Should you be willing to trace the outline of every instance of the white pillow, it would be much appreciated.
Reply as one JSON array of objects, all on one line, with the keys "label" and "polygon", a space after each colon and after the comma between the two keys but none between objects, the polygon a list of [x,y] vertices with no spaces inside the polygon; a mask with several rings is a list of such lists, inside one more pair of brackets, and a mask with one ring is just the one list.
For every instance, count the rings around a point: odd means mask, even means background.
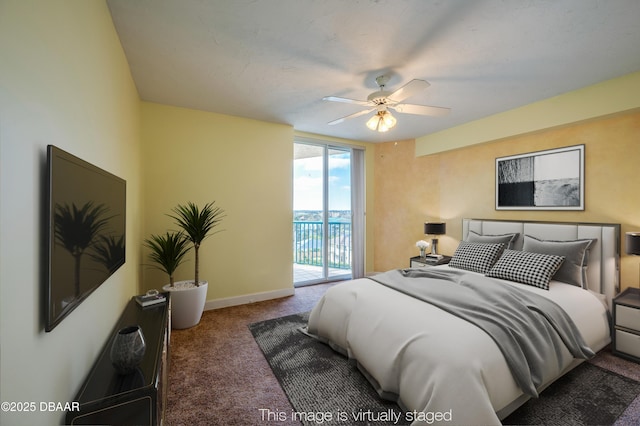
[{"label": "white pillow", "polygon": [[470,230],[466,241],[470,242],[481,243],[504,243],[506,249],[512,249],[514,243],[517,239],[520,234],[518,233],[513,233],[497,235],[487,235],[479,234]]}]

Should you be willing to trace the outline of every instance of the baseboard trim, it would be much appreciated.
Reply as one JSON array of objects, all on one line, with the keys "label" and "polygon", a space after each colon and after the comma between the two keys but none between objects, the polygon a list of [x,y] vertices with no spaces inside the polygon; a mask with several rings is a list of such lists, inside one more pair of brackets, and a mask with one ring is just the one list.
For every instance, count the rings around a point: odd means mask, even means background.
[{"label": "baseboard trim", "polygon": [[291,296],[295,295],[295,288],[287,288],[276,290],[251,294],[232,297],[218,299],[208,300],[205,304],[204,310],[213,310],[228,307],[241,305]]}]

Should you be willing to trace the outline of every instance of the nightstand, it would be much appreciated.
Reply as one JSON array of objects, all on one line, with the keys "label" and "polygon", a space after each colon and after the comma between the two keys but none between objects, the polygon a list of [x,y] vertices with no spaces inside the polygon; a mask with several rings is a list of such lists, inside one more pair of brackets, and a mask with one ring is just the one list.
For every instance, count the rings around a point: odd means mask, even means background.
[{"label": "nightstand", "polygon": [[636,362],[640,362],[640,289],[636,288],[628,288],[613,299],[613,319],[614,323],[613,344],[613,353],[619,356]]},{"label": "nightstand", "polygon": [[451,256],[443,256],[439,261],[430,260],[428,257],[424,260],[419,257],[421,256],[410,257],[410,267],[413,268],[428,267],[445,264],[448,264],[451,259]]}]

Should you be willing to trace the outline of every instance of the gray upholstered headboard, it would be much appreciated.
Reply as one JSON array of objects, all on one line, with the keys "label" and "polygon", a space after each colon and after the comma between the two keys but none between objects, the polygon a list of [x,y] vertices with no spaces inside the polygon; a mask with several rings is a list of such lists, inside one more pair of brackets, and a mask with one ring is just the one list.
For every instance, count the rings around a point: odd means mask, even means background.
[{"label": "gray upholstered headboard", "polygon": [[525,234],[540,239],[563,241],[581,239],[594,239],[598,240],[590,247],[589,261],[587,271],[587,278],[589,289],[605,295],[610,306],[613,298],[619,291],[620,272],[619,268],[620,260],[620,224],[612,224],[557,222],[509,221],[476,219],[463,219],[463,230],[462,239],[466,240],[470,230],[482,235],[498,235],[516,232],[520,234],[512,249],[521,250]]}]

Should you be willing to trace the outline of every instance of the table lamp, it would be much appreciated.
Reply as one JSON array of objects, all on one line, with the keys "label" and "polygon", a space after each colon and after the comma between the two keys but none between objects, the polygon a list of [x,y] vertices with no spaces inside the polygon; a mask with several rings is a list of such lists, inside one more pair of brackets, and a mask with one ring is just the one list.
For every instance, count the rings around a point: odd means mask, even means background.
[{"label": "table lamp", "polygon": [[[446,234],[446,223],[436,222],[428,222],[424,224],[424,234],[429,235],[441,235]],[[434,237],[431,242],[431,254],[437,255],[437,249],[438,239]],[[640,245],[640,240],[638,244]]]},{"label": "table lamp", "polygon": [[[626,247],[626,254],[635,255],[640,255],[640,232],[627,232],[625,237]],[[639,267],[639,277],[640,275],[640,265]],[[640,286],[640,277],[639,279],[639,288]]]}]

